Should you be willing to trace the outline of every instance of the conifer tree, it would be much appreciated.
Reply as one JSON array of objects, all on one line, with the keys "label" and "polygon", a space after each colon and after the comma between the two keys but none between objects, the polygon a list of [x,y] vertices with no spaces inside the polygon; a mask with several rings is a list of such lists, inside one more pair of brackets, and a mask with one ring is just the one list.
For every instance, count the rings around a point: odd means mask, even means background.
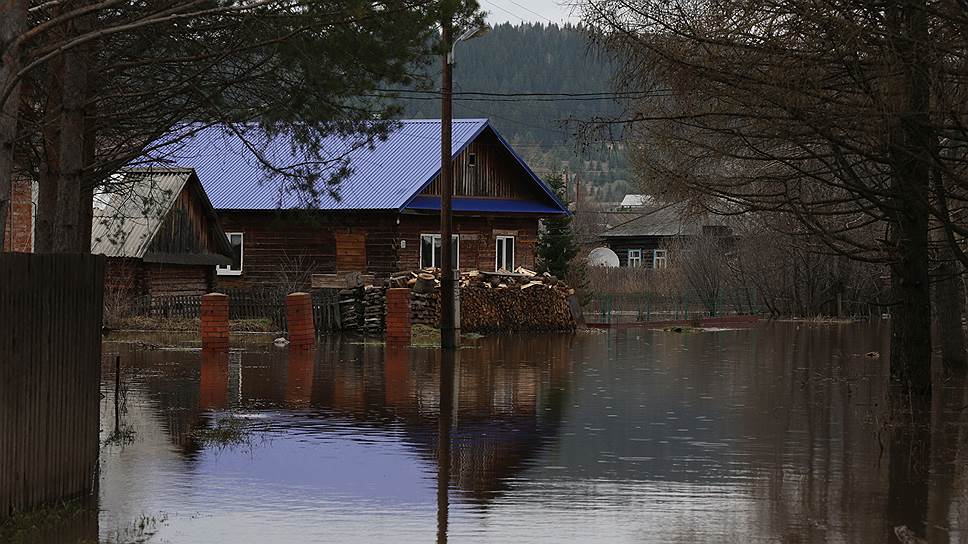
[{"label": "conifer tree", "polygon": [[[544,220],[542,224],[542,229],[539,233],[536,248],[537,272],[548,272],[561,279],[567,279],[576,287],[582,287],[584,283],[584,266],[575,260],[581,250],[572,227],[572,215],[567,215]],[[560,199],[565,200],[565,186],[563,177],[558,172],[547,176],[546,181],[556,193]]]}]

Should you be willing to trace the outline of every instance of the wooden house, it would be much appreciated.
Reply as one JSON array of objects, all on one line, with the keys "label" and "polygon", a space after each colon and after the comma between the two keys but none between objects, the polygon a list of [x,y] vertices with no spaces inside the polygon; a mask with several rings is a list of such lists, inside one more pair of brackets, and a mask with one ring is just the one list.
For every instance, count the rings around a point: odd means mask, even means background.
[{"label": "wooden house", "polygon": [[[264,138],[257,146],[258,159],[252,151],[253,143],[214,126],[203,130],[167,156],[181,166],[195,168],[233,246],[235,258],[230,265],[218,267],[218,286],[240,288],[280,285],[306,288],[311,274],[360,272],[383,278],[396,271],[438,266],[440,257],[439,120],[405,120],[385,138],[368,145],[353,136],[333,136],[323,140],[319,154],[326,163],[314,198],[287,175],[287,168],[298,169],[312,160],[293,150],[292,142],[282,137]],[[557,197],[485,119],[467,119],[453,122],[455,189],[453,201],[455,258],[460,269],[496,270],[535,266],[534,248],[541,218],[569,213]],[[329,193],[323,180],[330,174],[338,176],[334,194]],[[268,173],[261,158],[271,161],[277,169]]]},{"label": "wooden house", "polygon": [[195,172],[190,169],[153,168],[145,170],[124,171],[112,183],[112,193],[98,194],[95,199],[91,252],[108,256],[105,281],[109,293],[123,293],[128,297],[151,296],[202,295],[214,288],[216,266],[231,264],[233,256],[232,249],[215,212]]},{"label": "wooden house", "polygon": [[621,267],[636,267],[658,269],[667,268],[674,263],[675,252],[688,244],[690,240],[700,236],[713,236],[722,241],[725,249],[733,236],[733,230],[724,218],[705,213],[694,213],[681,203],[666,203],[656,202],[644,195],[628,195],[618,209],[606,214],[608,227],[600,238],[618,257]]}]

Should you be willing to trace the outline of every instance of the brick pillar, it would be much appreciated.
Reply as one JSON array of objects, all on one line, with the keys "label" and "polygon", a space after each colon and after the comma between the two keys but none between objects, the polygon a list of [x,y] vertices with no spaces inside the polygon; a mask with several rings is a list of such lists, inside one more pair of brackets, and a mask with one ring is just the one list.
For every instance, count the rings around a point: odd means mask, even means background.
[{"label": "brick pillar", "polygon": [[11,198],[8,213],[4,239],[2,241],[3,250],[17,252],[32,252],[33,225],[32,184],[29,180],[15,179],[11,185]]},{"label": "brick pillar", "polygon": [[386,337],[388,343],[404,343],[409,344],[411,340],[411,325],[410,292],[410,288],[392,288],[387,290],[386,295]]},{"label": "brick pillar", "polygon": [[315,347],[315,329],[312,305],[311,294],[299,292],[287,295],[286,299],[287,319],[289,338],[292,348],[303,349]]},{"label": "brick pillar", "polygon": [[229,346],[229,296],[219,293],[212,293],[202,296],[201,334],[203,350],[227,350]]}]

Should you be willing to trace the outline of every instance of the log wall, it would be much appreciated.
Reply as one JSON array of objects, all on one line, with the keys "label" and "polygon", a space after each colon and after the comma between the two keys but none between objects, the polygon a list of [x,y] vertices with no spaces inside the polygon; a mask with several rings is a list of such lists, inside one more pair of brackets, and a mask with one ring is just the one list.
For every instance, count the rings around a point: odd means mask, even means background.
[{"label": "log wall", "polygon": [[[467,217],[457,216],[454,220],[454,232],[460,235],[460,255],[459,265],[462,270],[477,270],[493,271],[495,266],[496,236],[515,236],[515,265],[533,269],[535,265],[535,246],[538,228],[538,219],[525,217]],[[420,268],[420,234],[434,234],[440,232],[438,217],[433,215],[401,215],[398,238],[406,242],[406,247],[399,250],[399,269],[408,270]]]},{"label": "log wall", "polygon": [[[311,274],[327,274],[359,271],[374,275],[377,281],[385,280],[395,271],[419,268],[420,234],[439,233],[439,216],[433,215],[380,213],[284,212],[236,212],[222,211],[220,220],[227,233],[243,232],[243,270],[240,276],[217,275],[216,284],[219,289],[249,288],[286,285],[298,290],[311,289]],[[460,265],[462,269],[494,270],[496,236],[509,235],[515,237],[515,265],[530,268],[535,266],[534,252],[539,220],[533,217],[480,217],[458,216],[454,219],[455,232],[460,235]],[[290,281],[300,275],[302,282]],[[283,276],[290,278],[287,282],[280,281]]]},{"label": "log wall", "polygon": [[642,250],[642,268],[653,268],[653,251],[662,247],[665,242],[663,238],[652,236],[644,236],[640,237],[622,237],[608,238],[607,243],[608,247],[614,251],[619,258],[620,267],[628,267],[628,251],[631,249],[638,249]]},{"label": "log wall", "polygon": [[152,263],[144,263],[140,259],[128,258],[107,258],[105,277],[105,287],[109,294],[121,293],[129,297],[139,297],[149,295],[153,297],[180,296],[199,296],[208,293],[213,285],[214,266],[204,265],[179,265]]},{"label": "log wall", "polygon": [[144,264],[145,280],[149,294],[153,297],[178,296],[200,296],[209,292],[211,284],[211,277],[214,272],[214,267],[208,266],[174,265],[150,263]]}]

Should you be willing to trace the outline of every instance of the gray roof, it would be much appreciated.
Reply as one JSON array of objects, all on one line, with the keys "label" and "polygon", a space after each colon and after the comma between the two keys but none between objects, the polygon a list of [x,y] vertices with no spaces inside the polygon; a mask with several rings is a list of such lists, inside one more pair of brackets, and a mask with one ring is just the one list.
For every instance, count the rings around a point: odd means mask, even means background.
[{"label": "gray roof", "polygon": [[711,226],[729,226],[723,217],[703,212],[691,212],[685,203],[673,203],[675,204],[656,205],[637,208],[634,212],[625,212],[609,213],[607,219],[609,227],[602,235],[603,238],[621,237],[656,236],[687,236],[701,234],[703,227]]},{"label": "gray roof", "polygon": [[150,170],[135,170],[119,173],[112,183],[112,193],[103,193],[96,196],[92,228],[91,253],[114,257],[144,258],[149,246],[171,209],[174,202],[194,173],[192,169],[154,168]]}]

